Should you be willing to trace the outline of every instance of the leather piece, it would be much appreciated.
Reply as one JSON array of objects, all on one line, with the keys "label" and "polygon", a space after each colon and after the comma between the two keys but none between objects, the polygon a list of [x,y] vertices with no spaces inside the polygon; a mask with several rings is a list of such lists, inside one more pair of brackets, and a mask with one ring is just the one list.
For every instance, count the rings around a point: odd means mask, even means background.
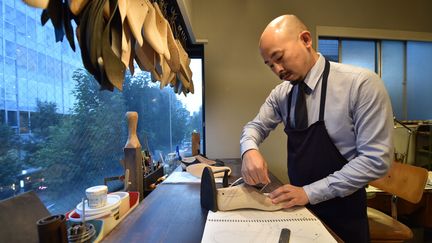
[{"label": "leather piece", "polygon": [[231,187],[221,188],[217,189],[217,203],[219,211],[227,211],[239,209],[256,209],[266,211],[274,211],[282,209],[282,204],[273,204],[270,198],[262,193],[254,187],[246,184],[239,184],[241,185]]},{"label": "leather piece", "polygon": [[186,171],[190,173],[192,175],[196,177],[200,178],[203,172],[206,168],[208,168],[212,170],[214,174],[214,177],[218,178],[222,178],[224,175],[226,169],[228,172],[228,176],[231,175],[231,168],[230,168],[226,166],[212,166],[202,163],[198,163],[196,164],[190,165],[186,167]]},{"label": "leather piece", "polygon": [[42,11],[41,16],[41,22],[43,27],[50,18],[54,27],[55,37],[56,42],[63,41],[65,35],[72,49],[75,51],[75,45],[73,35],[74,33],[71,22],[73,20],[73,16],[70,11],[69,4],[60,0],[52,0],[48,2],[47,8]]},{"label": "leather piece", "polygon": [[[180,65],[180,72],[178,73],[181,73],[180,79],[185,83],[189,84],[193,83],[192,80],[192,72],[189,66],[190,64],[190,60],[187,53],[179,40],[176,40],[179,49]],[[186,88],[185,92],[192,92],[193,94],[193,85],[187,85]]]},{"label": "leather piece", "polygon": [[112,0],[110,5],[114,7],[113,12],[107,24],[103,33],[102,42],[102,55],[104,70],[110,83],[115,87],[121,91],[123,85],[126,66],[122,62],[120,58],[121,52],[121,20],[120,13],[118,9],[118,5],[116,1]]},{"label": "leather piece", "polygon": [[48,7],[49,1],[50,0],[23,0],[26,4],[33,7],[42,9],[46,9]]},{"label": "leather piece", "polygon": [[153,6],[149,1],[150,0],[144,0],[148,7],[148,13],[144,22],[144,26],[142,30],[142,34],[147,41],[149,45],[153,48],[153,50],[162,55],[164,51],[162,43],[162,40],[158,30],[157,31],[156,18],[156,11]]},{"label": "leather piece", "polygon": [[101,44],[102,40],[102,34],[106,24],[103,18],[103,7],[107,0],[96,0],[91,2],[92,4],[88,14],[88,20],[87,24],[83,30],[86,34],[85,33],[86,38],[84,39],[88,49],[90,60],[91,65],[94,71],[93,74],[98,82],[103,86],[104,80],[104,76],[103,67],[98,59],[98,58],[102,56]]},{"label": "leather piece", "polygon": [[44,26],[49,19],[48,11],[46,9],[42,11],[41,16],[41,25]]},{"label": "leather piece", "polygon": [[54,27],[55,32],[55,36],[56,42],[62,41],[64,35],[63,20],[62,1],[60,0],[50,0],[47,9],[48,15]]},{"label": "leather piece", "polygon": [[152,72],[155,70],[154,62],[156,53],[155,52],[145,39],[143,41],[143,45],[141,46],[140,47],[138,42],[135,43],[135,48],[134,48],[136,56],[136,61],[140,68],[141,69],[145,71]]},{"label": "leather piece", "polygon": [[73,33],[74,35],[74,33],[71,21],[71,13],[67,3],[65,1],[63,4],[63,17],[64,15],[63,22],[64,28],[67,40],[68,40],[70,46],[75,53],[75,45]]},{"label": "leather piece", "polygon": [[91,64],[88,45],[87,31],[86,31],[89,15],[90,9],[94,7],[95,1],[93,1],[82,12],[80,18],[80,24],[77,29],[77,35],[79,44],[81,51],[81,56],[83,63],[83,64],[87,71],[94,75],[96,71],[95,67]]},{"label": "leather piece", "polygon": [[128,6],[126,11],[127,21],[130,27],[131,31],[137,42],[139,46],[143,46],[143,38],[142,34],[143,26],[149,12],[149,8],[145,0],[128,0],[127,4]]},{"label": "leather piece", "polygon": [[[133,63],[133,59],[131,59],[132,53],[132,39],[133,37],[128,22],[124,20],[126,20],[126,16],[128,8],[127,1],[128,0],[118,0],[118,7],[120,14],[122,27],[121,25],[121,48],[122,52],[121,55],[121,59],[125,66],[129,67],[131,70],[132,75],[133,75],[133,68],[134,70]],[[131,62],[132,60],[132,64],[131,66]]]},{"label": "leather piece", "polygon": [[171,28],[169,24],[167,22],[167,43],[169,52],[171,57],[167,62],[170,67],[171,71],[177,73],[180,69],[180,63],[179,48],[177,45],[177,41],[176,43],[175,38]]},{"label": "leather piece", "polygon": [[156,25],[161,39],[161,43],[163,50],[162,54],[166,60],[170,60],[171,56],[168,47],[167,35],[168,29],[168,23],[166,19],[164,17],[160,9],[158,4],[155,2],[153,4],[155,10],[156,20]]},{"label": "leather piece", "polygon": [[[151,72],[153,81],[160,81],[160,89],[169,84],[174,88],[176,93],[186,93],[193,92],[193,85],[191,79],[190,61],[187,54],[176,39],[170,25],[164,16],[157,2],[152,2],[148,0],[95,0],[91,1],[85,0],[69,0],[69,3],[61,0],[52,0],[41,14],[41,21],[43,25],[51,18],[55,29],[56,41],[62,41],[65,35],[72,49],[76,49],[73,36],[74,32],[71,21],[75,20],[78,25],[76,33],[83,63],[87,71],[92,74],[103,90],[104,89],[113,91],[115,86],[121,91],[126,68],[129,68],[133,76],[134,70],[134,60],[136,60],[141,69]],[[183,58],[181,62],[181,52]]]},{"label": "leather piece", "polygon": [[89,1],[87,0],[69,0],[69,7],[72,13],[76,16],[78,16],[86,6],[87,5]]}]

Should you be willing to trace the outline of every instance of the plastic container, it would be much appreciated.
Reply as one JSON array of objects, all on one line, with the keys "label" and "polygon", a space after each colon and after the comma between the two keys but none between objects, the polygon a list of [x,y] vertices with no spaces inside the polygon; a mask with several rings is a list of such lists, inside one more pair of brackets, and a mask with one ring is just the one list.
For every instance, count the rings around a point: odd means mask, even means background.
[{"label": "plastic container", "polygon": [[91,187],[86,189],[85,193],[88,200],[88,204],[89,208],[100,208],[105,206],[107,202],[107,198],[108,188],[106,185],[99,185],[101,186],[97,186]]}]

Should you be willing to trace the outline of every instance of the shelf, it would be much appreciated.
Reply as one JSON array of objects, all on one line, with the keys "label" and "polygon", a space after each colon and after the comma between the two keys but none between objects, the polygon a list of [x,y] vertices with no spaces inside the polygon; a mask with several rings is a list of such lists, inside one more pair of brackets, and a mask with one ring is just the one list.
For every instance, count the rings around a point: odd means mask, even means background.
[{"label": "shelf", "polygon": [[432,154],[432,151],[427,150],[423,149],[417,149],[419,150],[415,150],[420,153]]},{"label": "shelf", "polygon": [[418,131],[417,130],[416,135],[431,136],[431,132],[422,131]]},{"label": "shelf", "polygon": [[429,123],[428,125],[419,125],[416,130],[415,137],[416,135],[415,154],[415,164],[422,167],[427,168],[429,171],[432,167],[432,127]]}]

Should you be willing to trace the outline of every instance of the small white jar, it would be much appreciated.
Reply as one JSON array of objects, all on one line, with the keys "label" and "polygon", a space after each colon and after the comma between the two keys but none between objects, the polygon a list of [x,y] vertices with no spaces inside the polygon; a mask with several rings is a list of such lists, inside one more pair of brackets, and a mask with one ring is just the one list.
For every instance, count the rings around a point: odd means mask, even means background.
[{"label": "small white jar", "polygon": [[100,185],[98,186],[94,186],[86,189],[86,196],[88,200],[88,206],[91,208],[98,208],[102,207],[106,205],[107,199],[108,187],[104,185]]}]

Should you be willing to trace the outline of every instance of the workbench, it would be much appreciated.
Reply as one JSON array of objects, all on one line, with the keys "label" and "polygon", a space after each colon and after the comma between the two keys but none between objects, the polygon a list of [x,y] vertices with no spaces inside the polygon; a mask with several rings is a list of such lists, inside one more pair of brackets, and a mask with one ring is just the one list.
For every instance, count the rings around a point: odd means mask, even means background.
[{"label": "workbench", "polygon": [[[162,183],[141,202],[139,206],[101,241],[104,242],[182,242],[192,243],[201,241],[207,217],[208,211],[201,208],[200,201],[200,184],[168,184]],[[232,173],[229,179],[229,183],[231,183],[240,177],[241,163],[239,159],[223,159],[226,165],[232,169]],[[272,182],[280,181],[272,175],[270,175]],[[340,242],[342,241],[329,230],[336,239]]]}]

